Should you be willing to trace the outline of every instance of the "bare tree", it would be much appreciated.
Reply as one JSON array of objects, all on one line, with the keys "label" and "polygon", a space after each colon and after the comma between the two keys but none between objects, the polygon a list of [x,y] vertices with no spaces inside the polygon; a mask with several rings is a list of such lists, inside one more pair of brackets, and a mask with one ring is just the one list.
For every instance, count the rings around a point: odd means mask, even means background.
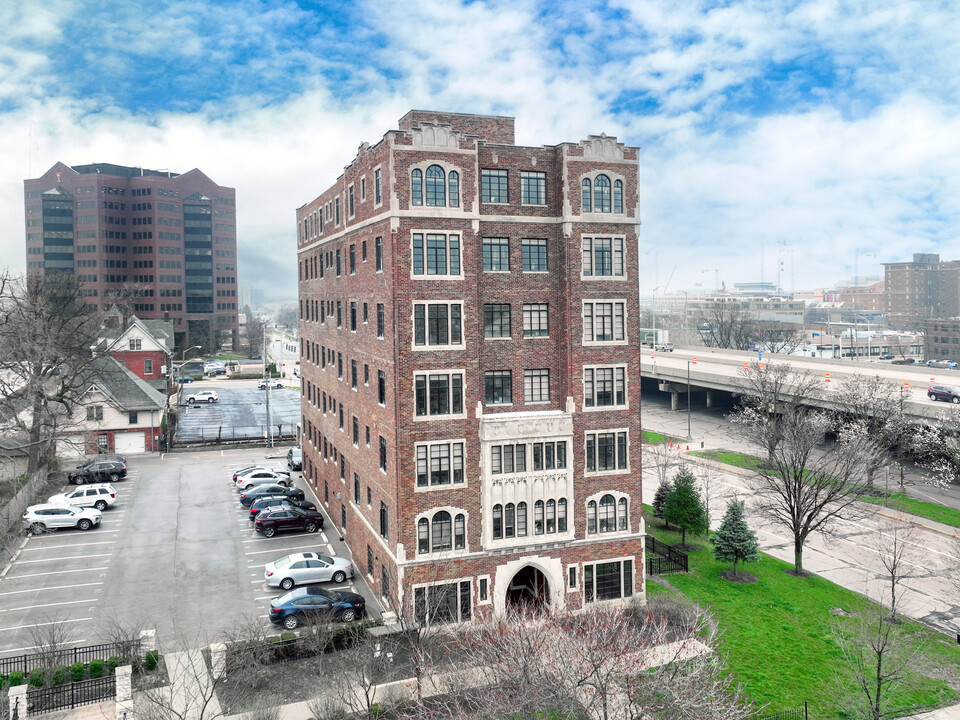
[{"label": "bare tree", "polygon": [[135,308],[142,298],[147,297],[150,290],[146,284],[134,282],[124,282],[119,287],[105,291],[106,297],[110,300],[112,308],[120,317],[120,331],[124,330],[128,327],[131,318],[135,313]]},{"label": "bare tree", "polygon": [[164,662],[169,678],[169,684],[143,690],[135,695],[135,717],[144,720],[215,720],[226,716],[229,710],[220,705],[216,689],[226,681],[226,675],[214,677],[201,650],[188,650],[164,655]]},{"label": "bare tree", "polygon": [[54,461],[57,441],[64,437],[93,378],[91,349],[99,337],[100,325],[97,313],[85,304],[81,295],[82,287],[72,275],[57,273],[43,275],[32,273],[21,279],[0,279],[0,401],[0,416],[13,425],[9,429],[25,432],[29,473],[47,468]]},{"label": "bare tree", "polygon": [[767,321],[759,321],[758,326],[758,336],[757,344],[773,354],[781,354],[788,355],[793,353],[804,345],[805,339],[802,331],[795,326],[777,322]]},{"label": "bare tree", "polygon": [[900,586],[906,580],[917,576],[919,568],[915,561],[921,559],[917,550],[918,536],[916,526],[911,523],[892,520],[878,527],[874,536],[867,542],[876,551],[885,571],[880,578],[889,593],[889,621],[893,621],[897,616],[901,599]]},{"label": "bare tree", "polygon": [[243,340],[242,349],[245,355],[250,359],[260,357],[263,353],[263,341],[266,322],[262,319],[258,317],[250,315],[247,318]]},{"label": "bare tree", "polygon": [[699,334],[704,345],[708,347],[729,348],[740,350],[747,350],[754,346],[760,338],[760,329],[757,321],[745,306],[739,301],[725,298],[712,303],[701,314],[697,321]]},{"label": "bare tree", "polygon": [[[888,717],[889,703],[892,693],[905,682],[911,673],[916,671],[916,667],[923,645],[909,638],[910,626],[891,623],[881,608],[871,607],[859,618],[838,620],[834,627],[834,636],[845,661],[846,676],[839,678],[838,702],[846,712],[845,716],[859,720],[882,720]],[[851,681],[855,689],[852,693],[849,689]]]},{"label": "bare tree", "polygon": [[906,449],[911,433],[911,424],[904,413],[904,402],[910,391],[894,381],[889,381],[879,376],[869,377],[858,373],[841,378],[831,396],[836,409],[837,425],[860,424],[862,433],[869,436],[877,448],[876,454],[866,458],[866,482],[869,487],[873,487],[876,473],[895,456]]},{"label": "bare tree", "polygon": [[57,666],[69,664],[68,659],[73,657],[69,650],[77,641],[75,626],[58,614],[53,616],[42,614],[38,619],[37,623],[28,628],[29,637],[37,655],[39,655],[44,668],[51,669]]},{"label": "bare tree", "polygon": [[673,470],[680,465],[680,455],[679,444],[674,445],[665,441],[658,443],[648,444],[643,446],[644,459],[652,465],[658,479],[661,484],[667,481],[672,475]]},{"label": "bare tree", "polygon": [[857,515],[856,503],[870,490],[865,481],[866,457],[877,449],[867,436],[841,429],[835,444],[824,447],[824,441],[834,425],[833,417],[828,413],[812,410],[792,401],[782,406],[775,422],[771,422],[766,413],[753,411],[739,414],[737,421],[747,438],[767,449],[768,457],[764,466],[757,471],[759,482],[757,512],[772,522],[782,526],[791,533],[794,544],[794,573],[803,574],[802,562],[804,543],[813,532],[828,533],[836,521]]},{"label": "bare tree", "polygon": [[400,678],[403,673],[394,662],[395,653],[391,651],[386,638],[376,638],[369,636],[363,627],[355,627],[350,631],[353,635],[345,647],[337,652],[330,676],[335,679],[344,708],[348,709],[354,716],[373,718],[381,716],[385,707],[394,703],[397,698],[392,694],[388,684]]},{"label": "bare tree", "polygon": [[913,425],[909,434],[910,448],[920,467],[926,474],[925,480],[938,487],[945,487],[951,484],[960,483],[960,437],[956,430],[960,421],[960,405],[955,404],[940,408],[934,421]]}]

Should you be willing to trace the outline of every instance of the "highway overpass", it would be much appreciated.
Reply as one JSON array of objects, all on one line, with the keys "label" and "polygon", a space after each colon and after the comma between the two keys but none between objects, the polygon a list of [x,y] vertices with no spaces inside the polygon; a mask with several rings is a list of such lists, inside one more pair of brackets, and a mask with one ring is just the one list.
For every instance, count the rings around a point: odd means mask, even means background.
[{"label": "highway overpass", "polygon": [[[744,365],[758,360],[757,352],[739,351],[700,347],[678,347],[672,352],[657,352],[643,347],[641,354],[641,377],[656,380],[659,391],[670,392],[672,409],[686,409],[688,381],[691,395],[691,404],[713,406],[715,392],[738,393],[746,384],[741,374]],[[950,384],[960,386],[960,370],[936,369],[920,365],[897,365],[883,361],[825,359],[765,354],[760,364],[766,366],[776,363],[787,363],[797,372],[808,372],[822,380],[823,394],[805,399],[809,404],[828,408],[832,406],[829,395],[838,387],[840,379],[855,374],[891,380],[910,390],[904,396],[904,409],[908,415],[927,421],[941,419],[946,407],[945,403],[927,399],[926,388],[932,384]]]}]

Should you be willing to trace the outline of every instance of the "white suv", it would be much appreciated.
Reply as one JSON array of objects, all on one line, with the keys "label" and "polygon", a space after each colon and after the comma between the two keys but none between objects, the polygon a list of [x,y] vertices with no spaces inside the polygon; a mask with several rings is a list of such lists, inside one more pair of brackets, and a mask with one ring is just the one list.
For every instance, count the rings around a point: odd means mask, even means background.
[{"label": "white suv", "polygon": [[102,511],[115,503],[117,494],[115,488],[109,484],[95,484],[80,487],[70,492],[49,497],[47,503],[58,505],[69,505],[77,507],[92,507]]},{"label": "white suv", "polygon": [[92,508],[83,508],[67,505],[42,504],[28,507],[22,518],[23,526],[35,533],[40,533],[50,529],[63,528],[77,528],[81,530],[87,530],[100,524],[103,515],[99,510]]},{"label": "white suv", "polygon": [[189,404],[200,402],[214,403],[218,401],[219,397],[215,391],[209,390],[202,390],[187,396],[186,401]]}]

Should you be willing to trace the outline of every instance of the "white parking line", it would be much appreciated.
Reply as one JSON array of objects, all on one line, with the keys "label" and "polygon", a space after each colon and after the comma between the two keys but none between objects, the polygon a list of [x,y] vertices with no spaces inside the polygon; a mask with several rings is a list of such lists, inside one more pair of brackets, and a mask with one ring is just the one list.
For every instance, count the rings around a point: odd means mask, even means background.
[{"label": "white parking line", "polygon": [[48,586],[41,588],[36,588],[24,590],[0,592],[0,596],[33,592],[44,592],[52,590],[65,589],[80,587],[99,585],[105,584],[102,582],[94,582],[92,583],[86,583],[62,586]]},{"label": "white parking line", "polygon": [[80,622],[92,620],[92,617],[85,617],[87,618],[67,619],[29,625],[23,625],[4,628],[0,628],[0,632],[14,630],[18,630],[35,627],[41,627],[63,623],[74,622]]},{"label": "white parking line", "polygon": [[112,557],[112,554],[108,553],[109,554],[91,554],[79,556],[51,558],[46,559],[26,560],[19,560],[17,564],[24,564],[45,562],[58,561],[77,559],[82,559],[102,557]]},{"label": "white parking line", "polygon": [[[290,548],[286,548],[292,553],[301,550],[313,550],[315,547],[315,545],[309,545],[307,546],[302,546]],[[246,555],[251,555],[262,554],[270,552],[276,552],[276,550],[266,550],[264,551],[254,551],[243,553]]]},{"label": "white parking line", "polygon": [[[28,647],[15,648],[7,649],[0,651],[0,653],[17,653],[25,651],[37,649],[42,646],[26,646]],[[74,646],[80,647],[82,642],[83,643],[87,642],[87,639],[80,639],[71,642]]]},{"label": "white parking line", "polygon": [[74,544],[70,543],[57,545],[45,545],[38,547],[28,547],[24,548],[24,552],[29,551],[44,550],[71,547],[83,547],[95,545],[111,545],[115,544],[115,541],[104,541],[100,542],[95,542]]},{"label": "white parking line", "polygon": [[22,578],[41,577],[60,574],[82,572],[89,572],[110,569],[107,567],[96,567],[94,568],[87,568],[71,570],[64,570],[41,573],[36,573],[12,576],[8,576],[7,580],[10,581]]},{"label": "white parking line", "polygon": [[38,605],[34,605],[15,608],[0,609],[0,613],[19,611],[26,610],[31,610],[36,608],[53,607],[64,605],[86,603],[96,603],[97,599],[91,599],[89,600],[82,600],[66,601],[59,603],[53,603]]}]

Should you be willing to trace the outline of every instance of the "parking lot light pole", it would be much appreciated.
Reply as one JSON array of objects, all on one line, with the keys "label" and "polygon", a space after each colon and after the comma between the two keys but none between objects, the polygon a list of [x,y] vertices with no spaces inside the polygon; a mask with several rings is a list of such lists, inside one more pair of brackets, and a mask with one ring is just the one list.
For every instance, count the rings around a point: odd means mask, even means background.
[{"label": "parking lot light pole", "polygon": [[184,363],[186,354],[195,349],[200,349],[201,346],[194,345],[181,352],[181,364],[178,368],[178,375],[177,373],[179,389],[178,390],[178,405],[182,394],[183,385],[182,378],[183,380],[182,366]]}]

